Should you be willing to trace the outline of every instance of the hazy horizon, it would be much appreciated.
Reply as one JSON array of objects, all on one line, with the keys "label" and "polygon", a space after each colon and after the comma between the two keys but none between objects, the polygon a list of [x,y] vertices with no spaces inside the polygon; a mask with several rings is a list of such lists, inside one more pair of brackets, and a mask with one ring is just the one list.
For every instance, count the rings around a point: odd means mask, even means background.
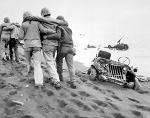
[{"label": "hazy horizon", "polygon": [[150,30],[150,1],[148,0],[1,0],[0,9],[0,23],[4,23],[3,22],[4,17],[9,17],[12,22],[17,22],[21,23],[22,21],[23,13],[26,11],[30,11],[33,15],[37,15],[40,16],[40,12],[43,7],[46,7],[50,9],[52,18],[56,18],[59,15],[63,15],[68,22],[69,22],[69,26],[72,28],[74,35],[78,35],[83,34],[87,36],[88,37],[92,37],[110,35],[117,35],[117,39],[122,37],[124,34],[125,36],[132,35],[138,35],[143,34],[148,35]]}]

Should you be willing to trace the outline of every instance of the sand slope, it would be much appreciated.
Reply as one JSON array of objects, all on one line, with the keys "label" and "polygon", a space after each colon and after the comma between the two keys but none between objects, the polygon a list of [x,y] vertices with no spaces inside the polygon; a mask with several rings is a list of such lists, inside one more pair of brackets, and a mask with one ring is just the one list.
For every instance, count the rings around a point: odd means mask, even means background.
[{"label": "sand slope", "polygon": [[[68,86],[67,81],[69,80],[69,76],[67,70],[64,70],[64,74],[65,82],[62,82],[62,90],[55,90],[49,83],[47,71],[44,65],[42,65],[44,76],[44,80],[45,88],[43,90],[34,88],[34,80],[28,80],[27,73],[27,69],[25,63],[25,59],[23,55],[21,55],[21,62],[12,64],[8,62],[4,62],[0,60],[0,118],[150,118],[150,90],[148,87],[150,82],[141,83],[145,88],[141,91],[136,91],[129,89],[123,88],[120,86],[112,83],[104,82],[95,82],[89,80],[85,77],[80,77],[76,76],[77,82],[77,89],[72,89]],[[75,63],[78,64],[78,62]]]}]

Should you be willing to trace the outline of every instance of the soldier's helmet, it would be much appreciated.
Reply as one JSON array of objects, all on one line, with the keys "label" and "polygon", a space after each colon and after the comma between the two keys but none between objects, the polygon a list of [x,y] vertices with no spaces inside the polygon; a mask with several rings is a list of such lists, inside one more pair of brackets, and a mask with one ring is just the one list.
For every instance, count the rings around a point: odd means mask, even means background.
[{"label": "soldier's helmet", "polygon": [[27,18],[26,17],[31,15],[31,12],[27,11],[23,13],[23,19]]},{"label": "soldier's helmet", "polygon": [[4,20],[5,23],[9,23],[10,21],[11,20],[7,17],[5,17]]},{"label": "soldier's helmet", "polygon": [[57,19],[65,21],[64,17],[60,15],[55,19]]},{"label": "soldier's helmet", "polygon": [[48,8],[46,8],[46,7],[41,10],[41,15],[44,16],[50,16],[51,14]]}]

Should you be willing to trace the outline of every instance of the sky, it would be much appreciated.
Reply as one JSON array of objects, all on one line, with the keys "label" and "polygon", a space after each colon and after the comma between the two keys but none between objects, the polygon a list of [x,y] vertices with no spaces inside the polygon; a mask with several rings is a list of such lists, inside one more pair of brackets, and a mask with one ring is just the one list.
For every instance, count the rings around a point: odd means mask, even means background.
[{"label": "sky", "polygon": [[55,18],[59,15],[63,15],[66,21],[68,21],[70,27],[73,31],[74,35],[80,35],[93,37],[97,37],[103,35],[119,35],[120,39],[123,35],[135,34],[133,35],[140,34],[149,34],[150,30],[150,0],[0,0],[0,23],[3,23],[3,20],[6,16],[10,18],[11,22],[17,22],[21,23],[22,22],[23,14],[25,11],[29,11],[34,15],[36,15],[40,16],[40,12],[42,8],[47,7],[51,12],[51,18]]}]

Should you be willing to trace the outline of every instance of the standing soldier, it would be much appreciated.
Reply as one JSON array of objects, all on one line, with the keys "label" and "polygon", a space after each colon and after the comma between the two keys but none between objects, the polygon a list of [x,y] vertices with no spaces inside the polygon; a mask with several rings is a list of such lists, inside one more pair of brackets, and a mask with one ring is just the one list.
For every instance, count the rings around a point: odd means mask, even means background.
[{"label": "standing soldier", "polygon": [[[12,29],[11,34],[11,38],[8,44],[9,44],[10,59],[12,62],[13,60],[13,51],[15,55],[15,61],[18,62],[19,62],[18,46],[18,35],[20,26],[19,23],[12,23],[12,25],[10,26],[6,26],[11,29]],[[14,48],[14,52],[13,50]]]},{"label": "standing soldier", "polygon": [[44,8],[41,10],[41,14],[42,18],[37,16],[31,16],[31,15],[26,17],[25,20],[29,20],[34,21],[32,20],[38,21],[42,23],[44,27],[55,30],[56,32],[56,33],[48,35],[45,35],[41,34],[42,40],[43,49],[43,53],[47,67],[48,72],[51,80],[51,84],[54,85],[55,89],[61,89],[61,86],[59,78],[56,67],[55,62],[55,58],[54,60],[55,53],[58,48],[59,44],[59,40],[61,37],[61,32],[59,28],[57,28],[59,24],[63,25],[67,25],[68,24],[65,20],[65,22],[60,20],[56,20],[50,17],[51,15],[50,11],[48,10],[50,9]]},{"label": "standing soldier", "polygon": [[[54,85],[55,88],[57,89],[61,89],[61,86],[59,78],[56,67],[55,62],[54,56],[56,51],[58,47],[58,39],[61,37],[57,38],[54,38],[54,37],[53,33],[52,35],[45,35],[44,34],[42,43],[43,45],[43,53],[47,66],[47,68],[51,78],[51,84]],[[41,11],[41,16],[47,18],[45,19],[49,19],[51,14],[49,10],[50,9],[44,8]],[[48,28],[52,29],[56,31],[56,29],[57,25],[55,24],[42,24],[47,28]],[[56,35],[59,33],[57,32],[55,35]]]},{"label": "standing soldier", "polygon": [[[74,46],[72,36],[72,30],[67,26],[59,26],[60,30],[61,28],[61,33],[60,48],[58,52],[56,60],[57,68],[57,73],[58,71],[60,81],[63,81],[63,58],[65,58],[67,66],[69,71],[70,79],[70,87],[72,88],[76,88],[74,75],[75,75],[74,71],[73,62],[73,57],[76,53],[74,48],[72,47]],[[59,16],[55,19],[58,19],[64,21],[65,21],[65,20],[63,16]]]},{"label": "standing soldier", "polygon": [[[36,21],[27,21],[23,22],[21,27],[20,29],[19,36],[19,40],[22,39],[24,39],[24,42],[25,54],[28,66],[27,65],[28,69],[28,73],[30,73],[32,68],[31,65],[31,56],[33,56],[34,73],[35,86],[38,87],[42,87],[43,85],[43,74],[41,66],[41,50],[42,44],[41,46],[40,32],[47,34],[54,33],[55,33],[55,31],[50,29],[48,29],[44,27],[43,26],[43,25]],[[24,18],[29,15],[30,15],[30,12],[25,12],[23,16],[23,18]]]},{"label": "standing soldier", "polygon": [[9,39],[10,41],[11,31],[12,29],[6,27],[11,25],[10,21],[11,20],[7,17],[4,18],[4,22],[0,27],[0,51],[2,59],[6,61],[9,60],[9,56],[8,45]]}]

